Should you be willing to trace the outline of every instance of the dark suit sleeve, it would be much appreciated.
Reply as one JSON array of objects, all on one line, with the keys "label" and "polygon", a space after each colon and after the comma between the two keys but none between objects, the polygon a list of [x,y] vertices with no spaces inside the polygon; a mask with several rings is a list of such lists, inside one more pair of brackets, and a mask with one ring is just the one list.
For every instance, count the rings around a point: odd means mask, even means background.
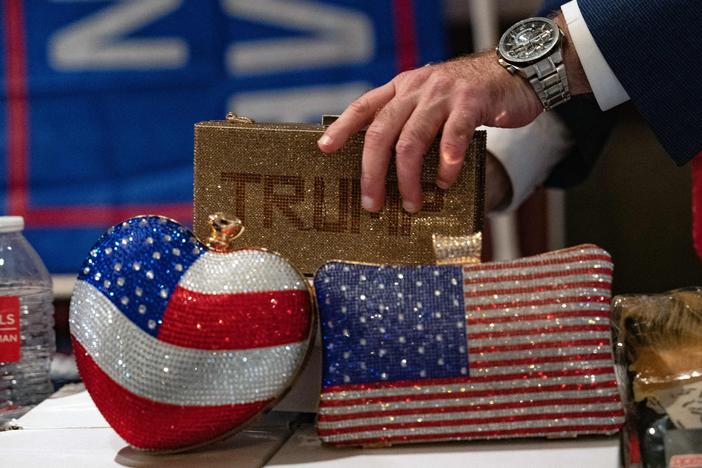
[{"label": "dark suit sleeve", "polygon": [[[585,96],[575,96],[567,103],[554,110],[568,128],[574,141],[574,147],[554,168],[544,184],[549,187],[567,188],[582,182],[590,173],[608,140],[617,117],[619,111],[615,109],[603,113],[592,95]],[[565,0],[547,0],[537,16],[550,16],[559,11]]]},{"label": "dark suit sleeve", "polygon": [[668,153],[677,164],[683,165],[702,151],[702,63],[699,56],[702,51],[702,0],[577,0],[585,21],[604,57],[639,111],[652,129]]},{"label": "dark suit sleeve", "polygon": [[543,184],[548,187],[566,188],[579,184],[587,178],[604,148],[609,138],[619,113],[618,109],[613,109],[603,113],[592,95],[574,96],[568,103],[554,110],[568,128],[574,143],[572,150],[555,166]]}]

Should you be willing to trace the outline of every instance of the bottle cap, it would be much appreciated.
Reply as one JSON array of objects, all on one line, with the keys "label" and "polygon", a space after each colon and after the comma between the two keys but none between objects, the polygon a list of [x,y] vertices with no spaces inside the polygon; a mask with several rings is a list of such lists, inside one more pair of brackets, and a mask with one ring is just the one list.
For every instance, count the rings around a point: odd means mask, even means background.
[{"label": "bottle cap", "polygon": [[0,216],[0,233],[15,232],[22,231],[24,227],[24,218],[21,216]]}]

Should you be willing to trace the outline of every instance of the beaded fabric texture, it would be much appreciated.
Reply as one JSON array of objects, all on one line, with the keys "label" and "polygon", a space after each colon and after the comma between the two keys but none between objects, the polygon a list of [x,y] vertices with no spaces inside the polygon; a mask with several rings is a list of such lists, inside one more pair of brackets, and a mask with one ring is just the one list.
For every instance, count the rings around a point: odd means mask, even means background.
[{"label": "beaded fabric texture", "polygon": [[612,266],[610,254],[595,246],[585,245],[510,262],[448,266],[378,266],[333,262],[322,267],[314,277],[323,339],[323,380],[317,430],[324,443],[336,445],[386,445],[415,442],[530,437],[571,437],[584,434],[610,434],[618,431],[625,418],[617,386],[612,351],[610,317]]},{"label": "beaded fabric texture", "polygon": [[311,297],[304,278],[286,261],[273,253],[252,249],[223,253],[209,252],[186,228],[175,222],[159,216],[144,216],[131,219],[110,229],[98,241],[83,264],[73,294],[70,310],[71,335],[80,374],[97,407],[116,432],[132,446],[149,450],[179,450],[203,444],[237,430],[281,396],[291,384],[305,358],[313,330]]}]

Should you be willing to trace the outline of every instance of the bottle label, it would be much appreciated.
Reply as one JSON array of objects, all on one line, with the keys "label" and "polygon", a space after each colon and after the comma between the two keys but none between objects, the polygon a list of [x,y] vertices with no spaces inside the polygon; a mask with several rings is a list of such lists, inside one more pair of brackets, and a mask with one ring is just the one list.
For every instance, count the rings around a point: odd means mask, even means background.
[{"label": "bottle label", "polygon": [[19,318],[20,302],[19,297],[13,296],[0,296],[0,362],[18,362],[20,359],[20,322]]}]

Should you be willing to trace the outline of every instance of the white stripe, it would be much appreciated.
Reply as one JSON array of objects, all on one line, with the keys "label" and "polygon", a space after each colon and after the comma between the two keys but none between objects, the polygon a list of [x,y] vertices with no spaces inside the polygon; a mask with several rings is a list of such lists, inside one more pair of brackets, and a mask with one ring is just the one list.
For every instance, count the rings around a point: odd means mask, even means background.
[{"label": "white stripe", "polygon": [[[594,411],[615,411],[623,409],[620,403],[592,403],[584,405],[557,405],[533,407],[526,402],[523,407],[497,410],[468,411],[444,413],[425,413],[410,415],[396,415],[369,417],[362,417],[337,421],[318,421],[317,425],[320,430],[383,424],[408,423],[430,421],[453,421],[459,419],[488,418],[518,415],[536,415],[558,413],[580,413]],[[359,411],[366,411],[365,407],[359,407]]]},{"label": "white stripe", "polygon": [[548,400],[568,398],[582,398],[616,396],[619,390],[615,387],[590,390],[573,390],[553,392],[535,393],[529,395],[521,394],[508,394],[480,397],[449,398],[450,393],[446,395],[446,399],[426,400],[415,400],[378,403],[369,403],[362,406],[355,404],[344,406],[324,406],[324,400],[322,400],[319,411],[320,413],[334,415],[378,411],[387,411],[399,409],[415,409],[448,408],[455,406],[478,405],[518,402],[526,402]]},{"label": "white stripe", "polygon": [[180,280],[179,285],[190,291],[208,294],[257,292],[264,291],[291,290],[306,290],[305,279],[283,258],[273,253],[257,250],[244,250],[228,253],[221,253],[207,252],[197,259]]},{"label": "white stripe", "polygon": [[[465,291],[475,294],[479,294],[495,290],[513,290],[519,288],[531,288],[554,284],[563,284],[587,282],[592,282],[611,283],[612,279],[611,275],[597,274],[573,274],[575,275],[561,276],[548,278],[530,279],[526,277],[523,279],[498,282],[487,282],[465,285]],[[609,285],[603,284],[604,289],[609,288]],[[496,277],[503,277],[503,274]]]},{"label": "white stripe", "polygon": [[[469,364],[477,360],[482,361],[500,360],[517,359],[527,357],[559,356],[575,354],[603,353],[606,352],[611,353],[612,349],[611,345],[609,344],[598,346],[579,346],[563,348],[550,348],[527,350],[516,350],[486,353],[482,355],[469,355]],[[611,364],[610,360],[607,364]]]},{"label": "white stripe", "polygon": [[[600,426],[618,424],[623,422],[623,417],[611,417],[609,418],[579,418],[563,420],[525,421],[520,421],[505,423],[499,423],[459,425],[432,427],[423,427],[383,430],[365,431],[333,435],[319,435],[324,442],[336,442],[359,439],[370,439],[408,435],[419,435],[448,434],[466,432],[483,432],[522,429],[543,429],[577,425]],[[564,433],[575,434],[579,432],[570,430]],[[471,438],[484,438],[480,433]],[[506,435],[505,437],[515,438],[515,435]],[[533,437],[539,434],[528,434],[527,436]],[[549,436],[555,434],[550,432]]]},{"label": "white stripe", "polygon": [[481,269],[479,264],[464,267],[463,273],[466,278],[470,280],[483,279],[498,279],[507,276],[515,276],[524,278],[524,280],[528,280],[530,275],[536,274],[541,275],[547,273],[562,272],[573,269],[594,269],[598,275],[608,275],[612,268],[612,263],[596,260],[588,260],[570,263],[549,264],[545,265],[532,264],[514,267],[509,267],[509,264],[505,263],[502,268],[496,269],[485,268],[483,264]]},{"label": "white stripe", "polygon": [[[489,391],[493,390],[497,393],[503,389],[533,389],[540,386],[560,384],[585,384],[615,381],[614,368],[612,368],[612,373],[597,375],[589,375],[571,376],[545,379],[541,378],[523,379],[518,379],[472,383],[437,385],[398,387],[361,390],[341,391],[322,393],[321,398],[325,400],[340,400],[366,398],[381,398],[389,396],[401,395],[410,397],[416,395],[439,394],[459,393],[455,398],[470,398],[470,395],[460,395],[461,392],[478,391]],[[532,396],[538,393],[527,393]]]},{"label": "white stripe", "polygon": [[70,307],[71,333],[87,351],[98,366],[115,382],[134,394],[158,402],[178,405],[203,406],[237,404],[268,400],[281,394],[291,383],[306,353],[307,343],[303,342],[286,345],[235,351],[212,351],[186,348],[165,343],[147,334],[128,319],[102,294],[89,283],[77,281]]},{"label": "white stripe", "polygon": [[568,317],[558,318],[557,315],[553,319],[545,320],[531,320],[529,321],[519,320],[512,322],[506,322],[479,324],[470,324],[469,329],[469,334],[492,332],[512,331],[525,329],[554,328],[560,326],[578,326],[601,325],[610,326],[610,319],[603,317]]},{"label": "white stripe", "polygon": [[536,334],[521,336],[475,339],[471,338],[470,331],[468,334],[468,348],[496,346],[533,344],[535,345],[545,342],[556,342],[578,340],[594,339],[605,340],[608,344],[611,337],[611,331],[572,332],[563,332],[555,334]]},{"label": "white stripe", "polygon": [[[536,265],[540,265],[544,262],[552,262],[561,259],[573,259],[585,256],[605,256],[609,257],[609,254],[600,248],[595,247],[591,248],[563,251],[565,250],[556,251],[529,257],[517,259],[490,263],[489,265],[502,266],[506,266],[516,264],[520,266],[529,267]],[[611,265],[611,261],[603,260],[573,260],[572,263],[579,264],[589,261],[598,261],[600,265],[609,264]],[[463,266],[468,270],[481,268],[481,264],[472,264]]]},{"label": "white stripe", "polygon": [[608,312],[610,311],[610,304],[601,302],[572,302],[574,303],[558,304],[558,303],[542,305],[535,305],[519,307],[510,307],[498,309],[494,309],[486,308],[480,311],[470,310],[467,311],[467,317],[473,318],[504,317],[502,316],[517,317],[523,315],[550,313],[567,312],[577,310]]},{"label": "white stripe", "polygon": [[596,368],[613,367],[610,361],[600,360],[602,361],[575,361],[524,365],[493,367],[470,367],[470,378],[491,375],[515,374],[529,372],[568,370],[587,369]]},{"label": "white stripe", "polygon": [[[610,289],[590,288],[579,288],[567,288],[550,291],[532,291],[514,294],[504,294],[504,293],[478,297],[470,296],[465,298],[466,307],[486,304],[505,303],[536,301],[543,301],[547,300],[556,302],[560,299],[565,298],[582,297],[585,302],[588,297],[595,296],[610,297]],[[568,302],[567,305],[570,306],[572,302]]]}]

